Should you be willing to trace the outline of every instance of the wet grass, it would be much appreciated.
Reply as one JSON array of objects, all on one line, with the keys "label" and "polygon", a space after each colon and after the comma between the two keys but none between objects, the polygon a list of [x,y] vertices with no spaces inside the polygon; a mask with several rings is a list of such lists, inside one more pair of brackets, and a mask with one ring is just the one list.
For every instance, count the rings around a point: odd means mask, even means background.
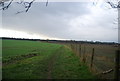
[{"label": "wet grass", "polygon": [[32,41],[14,40],[3,40],[3,45],[2,49],[3,53],[2,52],[3,58],[3,64],[2,73],[3,79],[48,79],[48,76],[52,78],[53,79],[96,79],[96,77],[89,71],[87,66],[80,62],[78,57],[69,49],[65,47],[62,45],[49,43],[45,43],[37,41]]}]

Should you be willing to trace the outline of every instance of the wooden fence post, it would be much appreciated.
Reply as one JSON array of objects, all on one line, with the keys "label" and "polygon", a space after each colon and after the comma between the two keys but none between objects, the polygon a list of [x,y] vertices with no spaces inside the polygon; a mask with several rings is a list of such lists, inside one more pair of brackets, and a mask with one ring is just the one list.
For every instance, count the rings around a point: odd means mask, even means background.
[{"label": "wooden fence post", "polygon": [[75,41],[73,45],[74,49],[74,53],[75,51]]},{"label": "wooden fence post", "polygon": [[90,68],[91,67],[92,68],[93,67],[93,63],[94,55],[94,47],[92,50],[91,62]]},{"label": "wooden fence post", "polygon": [[119,61],[120,54],[120,50],[117,50],[115,56],[115,81],[119,81],[119,63],[120,59]]},{"label": "wooden fence post", "polygon": [[79,55],[81,58],[81,43],[79,46]]},{"label": "wooden fence post", "polygon": [[77,41],[75,47],[76,45],[76,55],[78,55],[77,50]]},{"label": "wooden fence post", "polygon": [[79,53],[78,46],[78,42],[76,46],[77,48],[76,47],[77,56],[79,56],[79,55],[78,51]]},{"label": "wooden fence post", "polygon": [[84,64],[86,61],[85,53],[86,51],[86,47],[84,45],[84,48],[83,59]]},{"label": "wooden fence post", "polygon": [[73,52],[73,46],[71,42],[71,48]]}]

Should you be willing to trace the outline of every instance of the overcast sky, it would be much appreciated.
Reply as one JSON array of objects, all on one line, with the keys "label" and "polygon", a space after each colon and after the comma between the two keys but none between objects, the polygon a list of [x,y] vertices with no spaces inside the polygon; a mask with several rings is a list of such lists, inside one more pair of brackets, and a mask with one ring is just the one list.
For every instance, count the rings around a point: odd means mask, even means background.
[{"label": "overcast sky", "polygon": [[27,13],[21,13],[16,15],[15,13],[18,11],[24,10],[23,6],[13,3],[8,10],[3,11],[2,17],[2,21],[3,27],[1,33],[2,31],[2,35],[1,36],[20,37],[27,38],[25,37],[30,38],[55,39],[61,39],[80,40],[84,40],[103,41],[110,41],[117,42],[118,40],[118,28],[117,24],[115,24],[117,19],[118,13],[116,9],[109,9],[110,7],[107,3],[101,2],[100,1],[97,5],[93,5],[93,3],[89,2],[49,2],[48,6],[46,8],[45,3],[41,2],[35,2]]}]

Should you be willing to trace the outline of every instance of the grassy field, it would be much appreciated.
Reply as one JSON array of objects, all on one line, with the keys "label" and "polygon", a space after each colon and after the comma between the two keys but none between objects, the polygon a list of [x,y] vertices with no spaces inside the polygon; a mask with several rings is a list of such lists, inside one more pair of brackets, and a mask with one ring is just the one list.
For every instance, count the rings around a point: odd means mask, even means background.
[{"label": "grassy field", "polygon": [[95,77],[88,69],[88,67],[81,62],[80,61],[78,57],[68,48],[62,45],[49,43],[45,43],[37,41],[32,41],[14,40],[3,40],[2,45],[2,57],[3,57],[2,61],[3,65],[2,69],[3,75],[3,79],[96,79],[96,75]]}]

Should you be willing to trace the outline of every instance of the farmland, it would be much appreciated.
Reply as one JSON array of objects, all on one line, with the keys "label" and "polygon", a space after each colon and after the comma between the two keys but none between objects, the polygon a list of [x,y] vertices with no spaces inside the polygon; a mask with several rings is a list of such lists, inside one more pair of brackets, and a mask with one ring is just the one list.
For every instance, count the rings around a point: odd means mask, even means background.
[{"label": "farmland", "polygon": [[82,62],[81,62],[79,57],[75,55],[73,51],[69,48],[63,45],[50,43],[44,43],[39,41],[35,41],[17,40],[3,40],[2,43],[2,64],[3,62],[2,71],[2,75],[3,79],[96,79],[96,76],[95,76],[91,73],[86,65]]}]

